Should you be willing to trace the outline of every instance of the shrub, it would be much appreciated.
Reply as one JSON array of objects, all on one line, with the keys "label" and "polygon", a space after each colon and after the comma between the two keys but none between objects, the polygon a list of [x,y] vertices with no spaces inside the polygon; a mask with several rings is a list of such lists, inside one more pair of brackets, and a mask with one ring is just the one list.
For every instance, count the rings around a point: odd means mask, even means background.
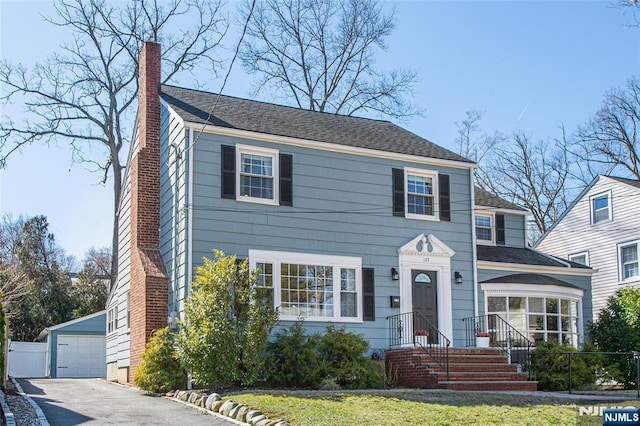
[{"label": "shrub", "polygon": [[[571,345],[565,344],[561,345],[554,342],[544,342],[537,345],[532,354],[532,371],[535,378],[538,382],[538,389],[549,391],[563,391],[569,389],[569,357],[568,352],[579,352]],[[571,380],[573,389],[595,384],[598,372],[602,363],[602,357],[599,355],[573,355],[571,358]],[[592,351],[594,347],[584,347],[585,351]]]},{"label": "shrub", "polygon": [[251,385],[259,376],[263,370],[263,353],[270,334],[277,321],[277,313],[273,307],[272,293],[262,292],[257,286],[258,270],[250,271],[246,260],[238,262],[235,256],[228,256],[218,250],[214,250],[214,259],[203,259],[203,265],[196,268],[196,275],[192,285],[193,291],[185,303],[185,321],[180,324],[180,332],[178,336],[181,359],[186,368],[191,369],[193,381],[197,384],[206,386]]},{"label": "shrub", "polygon": [[346,332],[344,328],[337,328],[333,326],[329,326],[320,341],[318,350],[325,370],[325,377],[334,378],[337,384],[346,389],[355,389],[381,387],[382,383],[382,377],[377,368],[369,358],[363,355],[370,348],[368,343],[361,334]]},{"label": "shrub", "polygon": [[276,386],[311,387],[317,387],[322,380],[322,372],[319,367],[320,363],[318,352],[319,335],[305,335],[305,330],[302,322],[297,322],[292,326],[277,332],[274,341],[267,344],[266,350],[267,362],[267,377],[269,382]]},{"label": "shrub", "polygon": [[[597,320],[589,328],[589,333],[593,342],[602,352],[625,352],[636,351],[640,346],[640,288],[625,287],[617,291],[615,295],[609,298],[607,306],[600,314]],[[608,371],[613,373],[616,381],[623,382],[626,388],[632,388],[636,386],[636,363],[632,356],[607,356],[608,364]]]},{"label": "shrub", "polygon": [[278,386],[310,387],[326,389],[331,388],[354,389],[382,387],[382,373],[377,365],[364,355],[369,346],[362,335],[348,332],[343,328],[327,327],[325,334],[306,335],[301,322],[296,322],[294,325],[277,333],[274,341],[267,346],[266,354],[268,369],[268,381],[272,384]]},{"label": "shrub", "polygon": [[167,327],[156,331],[148,343],[142,356],[143,360],[136,370],[134,377],[134,384],[144,390],[152,392],[166,392],[170,390],[184,387],[186,383],[186,374],[179,361],[171,333]]}]

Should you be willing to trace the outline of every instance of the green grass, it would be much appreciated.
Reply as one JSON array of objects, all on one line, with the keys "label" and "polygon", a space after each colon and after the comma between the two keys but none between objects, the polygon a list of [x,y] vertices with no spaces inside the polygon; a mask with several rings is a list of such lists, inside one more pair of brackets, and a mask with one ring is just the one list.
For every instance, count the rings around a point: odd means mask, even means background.
[{"label": "green grass", "polygon": [[226,396],[227,398],[263,412],[271,419],[284,419],[294,425],[332,426],[373,425],[533,425],[601,425],[601,417],[578,417],[578,405],[629,406],[640,407],[639,401],[608,402],[573,400],[533,396],[500,394],[493,393],[420,390],[390,390],[388,391],[344,392],[299,391],[289,392],[284,391],[243,393]]}]

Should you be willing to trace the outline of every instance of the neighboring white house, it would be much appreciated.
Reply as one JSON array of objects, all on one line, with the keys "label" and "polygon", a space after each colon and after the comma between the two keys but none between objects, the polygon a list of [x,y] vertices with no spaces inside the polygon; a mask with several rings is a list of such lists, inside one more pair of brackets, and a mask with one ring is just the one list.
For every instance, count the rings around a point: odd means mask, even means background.
[{"label": "neighboring white house", "polygon": [[608,298],[622,287],[629,285],[640,285],[639,253],[640,249],[640,181],[600,175],[592,181],[536,244],[536,248],[552,255],[589,266],[594,270],[592,281],[593,319],[597,318],[601,310],[606,307]]}]

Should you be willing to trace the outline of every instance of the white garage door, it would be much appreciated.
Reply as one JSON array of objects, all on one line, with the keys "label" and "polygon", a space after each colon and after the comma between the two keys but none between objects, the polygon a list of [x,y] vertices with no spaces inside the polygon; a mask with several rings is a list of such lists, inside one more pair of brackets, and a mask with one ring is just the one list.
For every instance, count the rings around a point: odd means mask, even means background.
[{"label": "white garage door", "polygon": [[57,377],[63,378],[66,377],[106,377],[106,345],[104,336],[85,336],[59,335],[57,339]]}]

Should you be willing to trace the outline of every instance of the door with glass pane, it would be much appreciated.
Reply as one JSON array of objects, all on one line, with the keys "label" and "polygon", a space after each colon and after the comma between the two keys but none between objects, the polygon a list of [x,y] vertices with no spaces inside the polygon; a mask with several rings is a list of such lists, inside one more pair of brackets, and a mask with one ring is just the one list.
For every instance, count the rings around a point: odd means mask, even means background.
[{"label": "door with glass pane", "polygon": [[[419,330],[423,329],[429,332],[428,343],[437,343],[438,314],[437,309],[437,282],[436,271],[430,271],[412,270],[412,289],[413,311],[421,314],[414,317],[414,333]],[[421,319],[423,316],[427,321]]]}]

